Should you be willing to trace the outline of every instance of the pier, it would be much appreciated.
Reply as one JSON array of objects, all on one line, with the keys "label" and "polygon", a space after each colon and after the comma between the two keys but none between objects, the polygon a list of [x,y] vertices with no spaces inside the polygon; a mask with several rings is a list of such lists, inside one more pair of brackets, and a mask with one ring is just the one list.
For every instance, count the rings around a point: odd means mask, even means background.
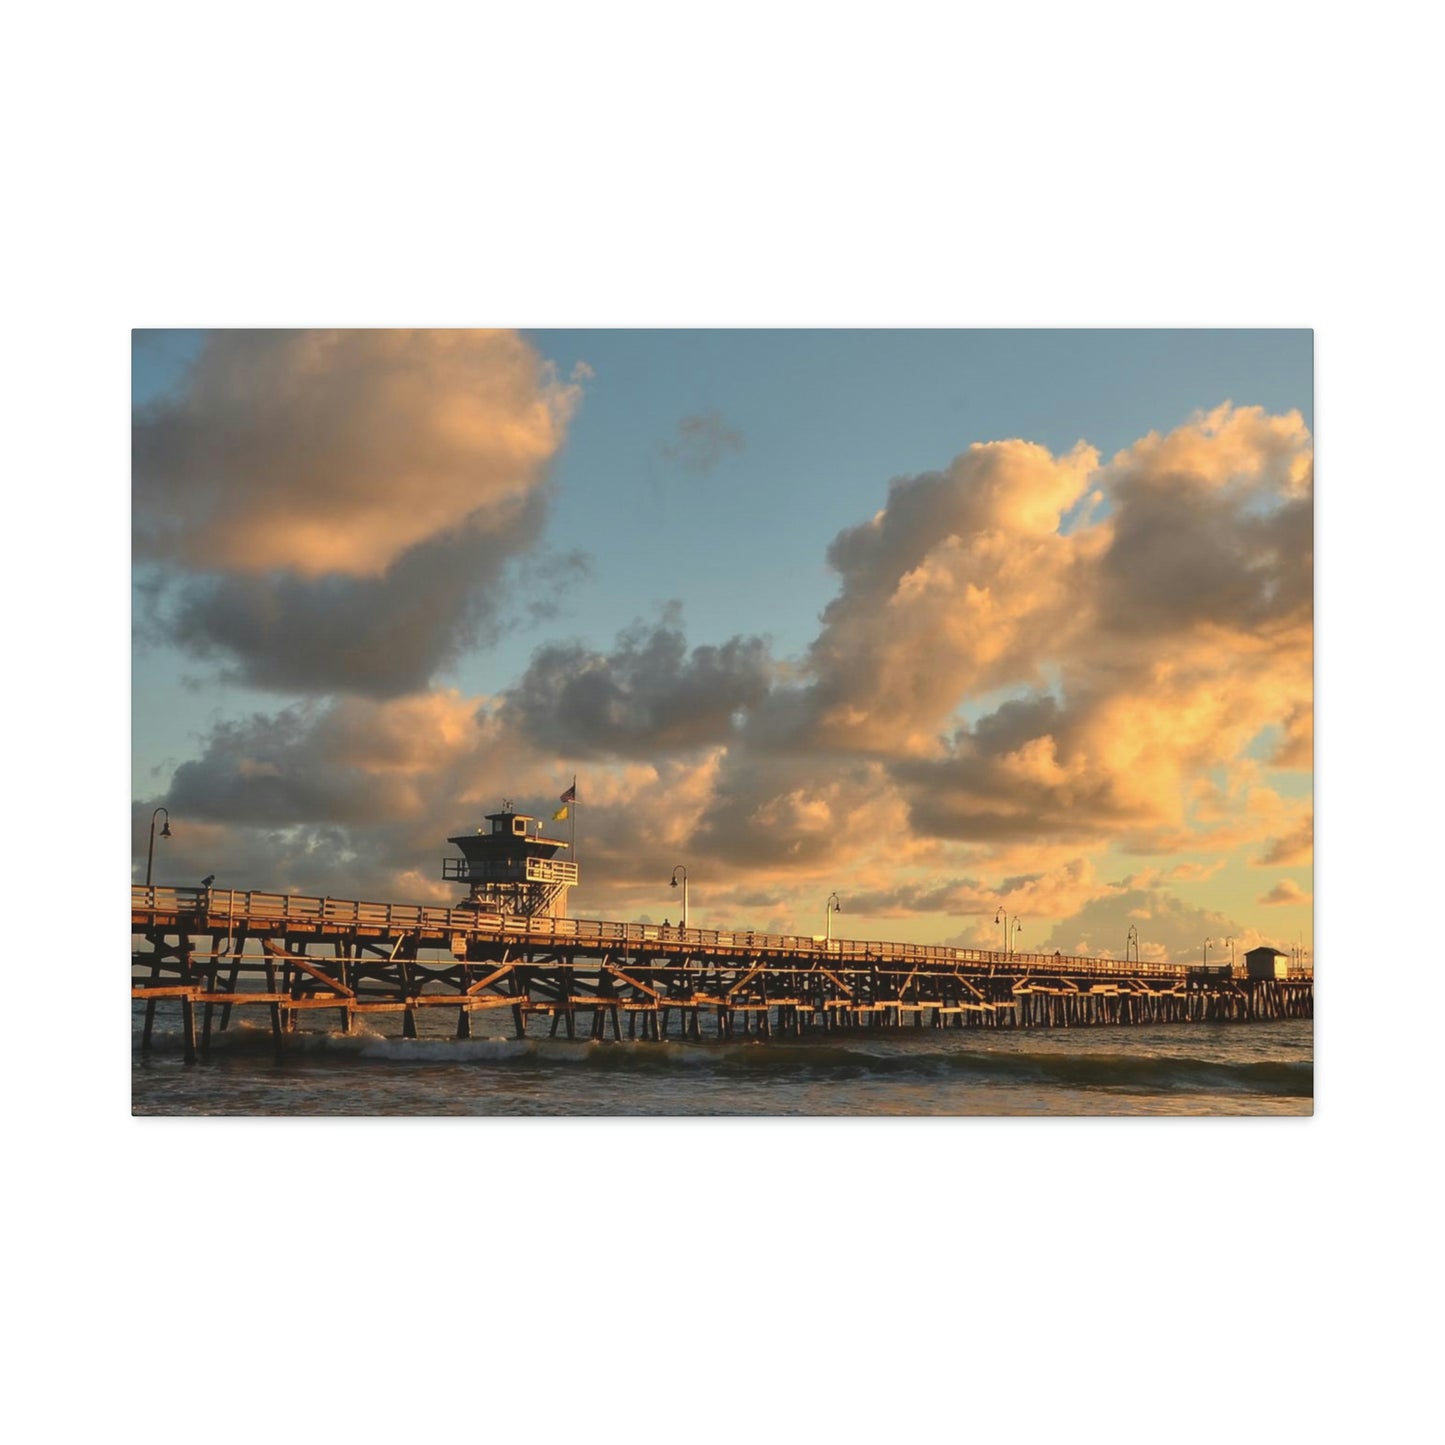
[{"label": "pier", "polygon": [[1293,969],[1284,977],[1252,978],[1239,969],[1178,964],[614,922],[488,909],[484,890],[457,907],[364,902],[239,890],[132,885],[132,997],[146,1004],[141,1047],[149,1048],[157,1007],[179,1008],[187,1060],[193,1062],[240,1009],[263,1011],[279,1048],[312,1010],[346,1033],[371,1014],[401,1014],[403,1036],[416,1038],[418,1016],[435,1008],[455,1016],[455,1037],[470,1038],[475,1014],[503,1009],[517,1038],[541,1030],[570,1039],[721,1040],[875,1028],[1041,1028],[1208,1022],[1246,1022],[1313,1017],[1313,972]]}]

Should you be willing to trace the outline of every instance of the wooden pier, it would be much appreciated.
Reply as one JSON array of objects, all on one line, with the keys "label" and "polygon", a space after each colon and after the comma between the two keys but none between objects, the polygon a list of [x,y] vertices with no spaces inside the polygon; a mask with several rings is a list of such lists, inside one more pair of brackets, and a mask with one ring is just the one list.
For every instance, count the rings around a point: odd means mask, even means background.
[{"label": "wooden pier", "polygon": [[417,1019],[426,1009],[455,1012],[455,1037],[470,1038],[475,1013],[505,1009],[518,1038],[539,1018],[553,1037],[705,1040],[900,1026],[1011,1028],[1205,1022],[1242,1022],[1313,1017],[1313,973],[1260,980],[1186,965],[662,926],[492,912],[477,908],[382,904],[239,890],[137,886],[132,886],[132,998],[146,1002],[141,1047],[149,1048],[158,1004],[179,1007],[187,1061],[194,1061],[238,1008],[265,1009],[278,1049],[303,1016],[319,1008],[346,1033],[367,1014],[400,1013],[404,1037],[418,1036]]}]

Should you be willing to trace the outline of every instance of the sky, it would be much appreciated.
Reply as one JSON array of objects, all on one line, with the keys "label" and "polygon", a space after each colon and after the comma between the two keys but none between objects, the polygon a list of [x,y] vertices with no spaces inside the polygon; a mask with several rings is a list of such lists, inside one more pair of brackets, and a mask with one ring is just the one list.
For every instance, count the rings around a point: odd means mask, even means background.
[{"label": "sky", "polygon": [[505,799],[547,818],[577,776],[577,916],[676,921],[673,867],[687,867],[691,924],[820,933],[835,891],[834,935],[1121,955],[1134,928],[1142,956],[1188,961],[1258,944],[1313,949],[1313,337],[1307,330],[302,331],[134,332],[132,357],[133,643],[132,879],[143,882],[153,809],[167,807],[174,836],[156,843],[155,879],[394,901],[454,902],[441,874],[447,836],[474,828]]}]

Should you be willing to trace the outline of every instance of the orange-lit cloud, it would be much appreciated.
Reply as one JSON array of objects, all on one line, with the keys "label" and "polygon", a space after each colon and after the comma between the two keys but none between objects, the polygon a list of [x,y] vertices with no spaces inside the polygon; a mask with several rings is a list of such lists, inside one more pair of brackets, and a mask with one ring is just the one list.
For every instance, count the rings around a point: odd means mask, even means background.
[{"label": "orange-lit cloud", "polygon": [[1291,708],[1284,721],[1284,732],[1280,743],[1270,761],[1274,767],[1309,771],[1313,765],[1313,710],[1311,701],[1303,700]]},{"label": "orange-lit cloud", "polygon": [[216,666],[225,680],[290,693],[354,692],[382,698],[421,689],[462,650],[486,641],[496,618],[498,584],[510,559],[537,544],[546,514],[545,478],[579,396],[578,385],[561,383],[526,341],[511,333],[452,331],[238,332],[213,333],[177,391],[140,410],[133,424],[134,551],[139,564],[150,564],[151,631]]},{"label": "orange-lit cloud", "polygon": [[812,681],[804,696],[812,741],[827,747],[927,751],[939,725],[966,697],[1006,686],[1037,684],[1051,650],[1067,646],[1087,620],[1078,605],[1081,571],[1103,544],[1102,535],[1064,536],[1060,520],[1085,490],[1098,454],[1082,444],[1062,458],[1023,440],[974,445],[945,471],[893,482],[886,507],[868,522],[836,537],[827,554],[842,583],[806,660]]},{"label": "orange-lit cloud", "polygon": [[[916,749],[893,765],[920,826],[958,838],[1119,836],[1129,831],[1188,840],[1190,799],[1209,770],[1233,766],[1251,741],[1272,725],[1297,738],[1310,709],[1312,673],[1310,441],[1297,417],[1270,418],[1254,409],[1220,409],[1122,452],[1096,474],[1111,507],[1106,517],[1057,537],[1070,559],[1068,616],[1061,618],[1044,585],[1019,581],[1015,605],[1045,625],[1011,629],[1006,665],[1000,658],[989,681],[1047,679],[954,732],[943,748]],[[901,653],[934,656],[938,650],[910,636],[899,643]],[[967,612],[966,599],[953,609],[939,596],[938,612]],[[854,674],[859,689],[882,679]],[[907,484],[895,483],[892,500],[907,494]]]},{"label": "orange-lit cloud", "polygon": [[133,421],[136,553],[192,569],[259,574],[282,570],[308,579],[330,574],[379,577],[412,547],[471,518],[505,518],[537,484],[562,441],[579,390],[559,382],[528,343],[509,331],[227,331],[212,333],[180,391],[143,409]]},{"label": "orange-lit cloud", "polygon": [[1257,901],[1262,905],[1299,905],[1311,903],[1311,895],[1305,892],[1292,879],[1284,879]]},{"label": "orange-lit cloud", "polygon": [[1312,812],[1293,829],[1283,836],[1269,839],[1264,855],[1250,860],[1258,866],[1296,866],[1311,862],[1313,857],[1313,816]]}]

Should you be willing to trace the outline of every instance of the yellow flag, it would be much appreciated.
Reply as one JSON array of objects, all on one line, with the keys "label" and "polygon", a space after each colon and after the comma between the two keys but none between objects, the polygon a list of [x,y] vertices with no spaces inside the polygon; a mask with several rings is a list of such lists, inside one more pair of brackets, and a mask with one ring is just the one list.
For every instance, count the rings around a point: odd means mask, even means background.
[{"label": "yellow flag", "polygon": [[569,807],[566,804],[552,815],[554,821],[558,821],[567,819],[569,815]]}]

